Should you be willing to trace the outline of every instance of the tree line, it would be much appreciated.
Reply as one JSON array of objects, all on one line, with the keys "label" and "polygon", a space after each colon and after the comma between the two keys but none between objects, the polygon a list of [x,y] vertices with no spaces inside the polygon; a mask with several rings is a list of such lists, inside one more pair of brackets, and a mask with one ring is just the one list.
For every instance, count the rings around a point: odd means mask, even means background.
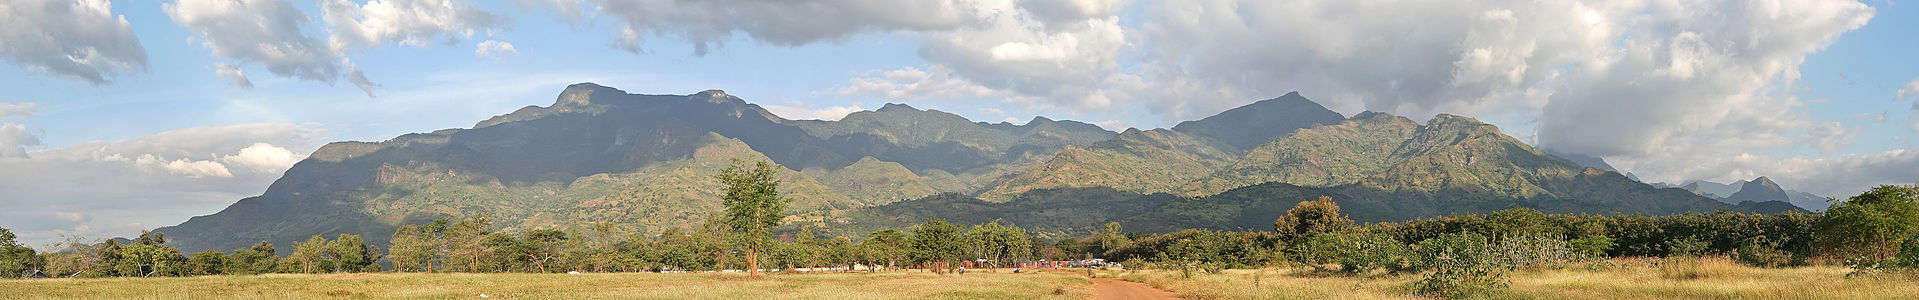
[{"label": "tree line", "polygon": [[1272,266],[1293,266],[1340,274],[1376,272],[1419,272],[1428,276],[1421,289],[1445,297],[1497,285],[1503,271],[1616,257],[1691,257],[1721,254],[1755,266],[1779,267],[1842,262],[1861,269],[1919,267],[1919,186],[1880,186],[1846,199],[1839,199],[1824,213],[1749,214],[1726,211],[1663,216],[1547,214],[1527,208],[1374,224],[1354,224],[1329,197],[1301,202],[1274,223],[1273,231],[1187,230],[1162,234],[1128,233],[1116,222],[1084,237],[1045,240],[1011,223],[953,224],[936,218],[906,229],[882,229],[862,236],[821,237],[802,227],[797,233],[775,236],[771,230],[788,214],[774,171],[783,167],[762,162],[750,165],[737,162],[716,177],[728,185],[721,197],[726,207],[695,228],[671,228],[657,234],[622,232],[618,224],[597,223],[584,230],[537,229],[514,233],[494,231],[489,215],[476,215],[398,227],[387,250],[365,244],[360,236],[345,233],[332,239],[315,236],[282,254],[267,242],[227,252],[204,251],[187,256],[166,245],[163,234],[148,232],[129,242],[67,243],[62,250],[42,253],[14,242],[13,234],[0,227],[0,271],[7,277],[44,276],[50,277],[167,276],[280,273],[392,272],[668,272],[815,268],[849,271],[925,268],[940,272],[964,265],[1007,266],[1038,260],[1060,261],[1099,258],[1133,267],[1161,268],[1189,273]]}]

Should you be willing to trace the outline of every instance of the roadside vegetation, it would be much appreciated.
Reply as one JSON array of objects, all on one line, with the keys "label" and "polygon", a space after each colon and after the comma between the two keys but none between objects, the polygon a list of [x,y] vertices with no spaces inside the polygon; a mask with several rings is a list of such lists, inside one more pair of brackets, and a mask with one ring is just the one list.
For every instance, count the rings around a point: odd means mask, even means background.
[{"label": "roadside vegetation", "polygon": [[[167,245],[164,235],[147,232],[136,240],[74,241],[37,250],[15,243],[13,234],[0,228],[0,273],[9,278],[76,277],[0,284],[0,296],[77,295],[88,289],[147,291],[163,296],[203,289],[209,295],[228,295],[224,289],[330,293],[327,287],[348,286],[347,295],[434,297],[441,294],[394,294],[381,286],[473,280],[475,286],[441,287],[455,294],[494,288],[566,298],[614,297],[634,294],[556,291],[567,285],[600,286],[615,290],[666,284],[698,298],[741,298],[765,294],[737,289],[766,286],[795,291],[844,287],[856,298],[928,297],[1011,298],[1084,296],[1084,279],[996,270],[980,278],[941,275],[963,267],[995,269],[1064,261],[1119,262],[1100,275],[1146,283],[1193,298],[1299,298],[1354,297],[1523,298],[1568,296],[1606,298],[1682,297],[1882,298],[1919,296],[1919,186],[1881,186],[1835,203],[1826,213],[1745,214],[1727,211],[1666,216],[1546,214],[1527,208],[1389,223],[1355,224],[1329,196],[1301,202],[1275,221],[1271,230],[1237,231],[1188,230],[1164,234],[1129,233],[1117,222],[1081,237],[1048,240],[1007,223],[954,224],[938,218],[907,228],[877,230],[862,236],[817,237],[810,229],[774,235],[788,209],[772,164],[736,162],[716,176],[728,185],[722,197],[726,206],[701,226],[653,233],[619,231],[605,222],[586,231],[538,229],[509,233],[496,229],[485,214],[399,227],[386,250],[365,243],[359,235],[315,236],[284,251],[266,242],[228,252],[207,251],[186,255]],[[518,273],[713,272],[708,274],[551,276]],[[887,282],[941,278],[929,287],[894,287]],[[749,281],[760,272],[793,273],[804,270],[809,275],[769,275],[770,281]],[[194,287],[177,291],[141,287],[163,283]],[[99,279],[112,277],[192,277],[161,280]],[[445,273],[514,273],[492,277]],[[266,273],[337,274],[241,276]],[[431,274],[340,275],[378,272]],[[627,290],[649,298],[651,291]]]}]

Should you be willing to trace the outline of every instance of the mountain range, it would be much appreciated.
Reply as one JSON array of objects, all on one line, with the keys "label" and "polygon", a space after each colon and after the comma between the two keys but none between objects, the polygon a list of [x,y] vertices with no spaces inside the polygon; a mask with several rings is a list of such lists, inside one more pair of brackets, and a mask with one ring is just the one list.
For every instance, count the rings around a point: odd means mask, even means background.
[{"label": "mountain range", "polygon": [[1767,177],[1763,176],[1750,180],[1739,180],[1729,184],[1725,184],[1708,181],[1693,181],[1680,185],[1675,185],[1663,183],[1654,183],[1653,186],[1678,188],[1686,190],[1702,196],[1718,200],[1728,204],[1736,204],[1747,202],[1785,201],[1797,207],[1812,211],[1823,211],[1832,204],[1827,197],[1784,188]]},{"label": "mountain range", "polygon": [[586,230],[593,223],[608,222],[629,233],[654,233],[668,228],[697,226],[720,208],[715,172],[736,161],[768,160],[783,165],[781,190],[794,200],[785,230],[805,227],[854,237],[876,228],[908,226],[933,217],[971,224],[1000,219],[1043,234],[1079,234],[1105,222],[1121,222],[1134,231],[1165,232],[1187,228],[1267,229],[1275,218],[1299,201],[1330,195],[1356,220],[1378,222],[1526,207],[1549,212],[1669,214],[1727,209],[1771,213],[1797,209],[1778,201],[1726,203],[1683,190],[1643,184],[1606,169],[1585,167],[1502,134],[1497,127],[1463,116],[1439,115],[1424,123],[1375,111],[1345,117],[1293,92],[1165,129],[1110,131],[1088,123],[1037,117],[1023,124],[975,122],[951,113],[894,103],[832,121],[787,119],[717,89],[686,95],[639,95],[587,82],[566,87],[551,106],[530,106],[462,128],[402,135],[382,142],[330,142],[291,168],[262,194],[241,200],[219,212],[160,229],[183,251],[238,249],[262,240],[288,246],[311,235],[360,234],[371,244],[384,245],[395,227],[447,216],[490,214],[498,231],[515,232],[536,229]]}]

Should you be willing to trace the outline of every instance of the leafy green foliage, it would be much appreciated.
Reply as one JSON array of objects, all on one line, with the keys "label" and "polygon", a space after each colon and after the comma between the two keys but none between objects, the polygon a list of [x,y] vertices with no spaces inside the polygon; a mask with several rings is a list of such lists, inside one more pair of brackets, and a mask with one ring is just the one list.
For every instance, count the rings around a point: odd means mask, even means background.
[{"label": "leafy green foliage", "polygon": [[1903,186],[1881,185],[1830,207],[1815,227],[1818,248],[1822,254],[1844,257],[1864,257],[1877,261],[1888,259],[1899,253],[1903,241],[1919,232],[1919,186]]},{"label": "leafy green foliage", "polygon": [[757,162],[751,169],[747,169],[742,161],[735,161],[734,165],[722,170],[716,177],[726,185],[721,201],[725,207],[723,222],[735,236],[739,237],[747,252],[749,272],[756,275],[760,250],[764,249],[770,234],[770,230],[780,224],[781,219],[787,215],[788,199],[781,197],[779,190],[780,182],[775,179],[775,168],[784,169],[784,167],[772,165],[764,161]]},{"label": "leafy green foliage", "polygon": [[1317,235],[1345,230],[1353,225],[1353,221],[1340,213],[1338,205],[1333,202],[1331,197],[1321,196],[1317,200],[1300,202],[1293,208],[1287,211],[1285,215],[1275,221],[1274,227],[1281,239],[1290,242],[1296,242]]},{"label": "leafy green foliage", "polygon": [[934,219],[921,224],[913,228],[910,243],[913,250],[911,255],[914,261],[923,264],[935,264],[937,270],[944,270],[954,265],[966,252],[964,247],[966,243],[958,226],[949,223],[942,219]]},{"label": "leafy green foliage", "polygon": [[6,228],[0,228],[0,278],[6,278],[27,276],[25,273],[29,270],[34,270],[38,267],[45,264],[44,260],[38,256],[32,248],[19,244],[15,234]]}]

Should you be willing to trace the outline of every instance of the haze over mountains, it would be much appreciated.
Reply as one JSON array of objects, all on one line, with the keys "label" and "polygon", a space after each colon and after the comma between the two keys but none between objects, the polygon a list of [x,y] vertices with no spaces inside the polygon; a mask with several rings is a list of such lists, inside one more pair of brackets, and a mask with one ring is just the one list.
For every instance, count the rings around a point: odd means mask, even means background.
[{"label": "haze over mountains", "polygon": [[667,228],[697,226],[720,207],[716,171],[736,160],[769,160],[785,165],[783,190],[794,199],[789,229],[802,226],[848,235],[882,227],[903,227],[928,218],[945,218],[964,223],[1003,220],[1043,233],[1077,232],[1115,220],[1133,230],[1168,231],[1186,228],[1260,229],[1299,201],[1330,195],[1358,221],[1388,221],[1525,207],[1554,212],[1673,214],[1722,210],[1777,212],[1796,209],[1782,202],[1727,203],[1679,189],[1650,186],[1605,169],[1589,168],[1530,146],[1472,118],[1442,114],[1423,124],[1403,117],[1370,112],[1347,118],[1295,93],[1255,103],[1167,129],[1110,131],[1082,122],[1036,118],[1025,124],[975,122],[953,114],[896,104],[851,114],[837,121],[788,120],[716,89],[688,95],[637,95],[590,83],[568,86],[549,107],[530,106],[479,122],[474,127],[403,135],[383,142],[339,142],[328,144],[291,168],[262,195],[244,199],[220,212],[161,229],[183,251],[238,249],[262,240],[285,246],[312,235],[361,234],[371,243],[383,246],[395,227],[455,215],[492,214],[498,229],[511,232],[543,228],[584,229],[592,223],[611,222],[632,233],[657,233]]},{"label": "haze over mountains", "polygon": [[1743,202],[1786,201],[1797,207],[1813,211],[1822,211],[1832,204],[1826,197],[1800,191],[1785,189],[1767,177],[1763,176],[1750,180],[1741,180],[1728,184],[1724,184],[1707,181],[1694,181],[1679,185],[1660,183],[1652,184],[1661,187],[1673,187],[1683,189],[1705,197],[1712,198],[1728,204],[1737,204]]}]

